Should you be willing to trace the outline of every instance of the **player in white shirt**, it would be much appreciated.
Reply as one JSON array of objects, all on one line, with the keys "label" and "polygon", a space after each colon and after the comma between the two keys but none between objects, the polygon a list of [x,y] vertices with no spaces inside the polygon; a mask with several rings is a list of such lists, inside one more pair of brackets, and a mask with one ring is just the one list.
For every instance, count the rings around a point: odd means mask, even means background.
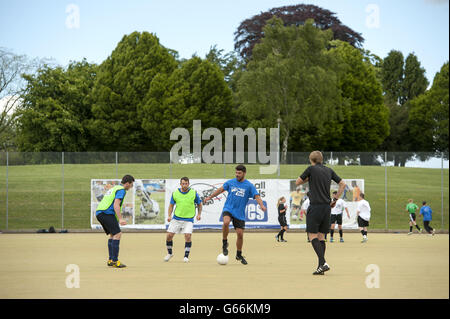
[{"label": "player in white shirt", "polygon": [[[306,218],[308,207],[309,209],[310,203],[309,197],[310,193],[308,191],[303,202],[301,206],[300,216],[305,216],[305,218]],[[309,243],[311,242],[309,238],[308,233],[306,233],[307,235],[307,240]]]},{"label": "player in white shirt", "polygon": [[363,240],[360,242],[364,243],[368,241],[367,234],[367,227],[369,226],[369,222],[371,214],[371,210],[369,202],[364,199],[365,195],[362,193],[359,194],[359,199],[357,203],[357,214],[359,230],[360,230],[362,235],[363,235]]},{"label": "player in white shirt", "polygon": [[343,238],[342,219],[343,211],[345,210],[347,214],[347,216],[350,220],[350,215],[347,206],[346,202],[344,200],[337,197],[337,191],[333,191],[333,200],[335,203],[331,210],[331,216],[330,237],[330,242],[334,242],[333,236],[334,234],[335,225],[337,222],[339,231],[340,238],[340,242],[344,242]]}]

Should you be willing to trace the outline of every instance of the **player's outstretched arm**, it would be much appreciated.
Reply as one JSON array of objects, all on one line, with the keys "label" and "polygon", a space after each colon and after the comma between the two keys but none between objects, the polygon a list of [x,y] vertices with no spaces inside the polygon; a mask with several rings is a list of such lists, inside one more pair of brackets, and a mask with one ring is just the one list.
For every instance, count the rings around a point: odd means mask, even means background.
[{"label": "player's outstretched arm", "polygon": [[215,197],[216,197],[225,191],[222,185],[220,188],[219,188],[215,191],[209,196],[205,198],[204,199],[204,203],[210,200]]},{"label": "player's outstretched arm", "polygon": [[267,208],[264,205],[260,195],[256,195],[254,198],[257,202],[262,210],[265,211],[266,211]]}]

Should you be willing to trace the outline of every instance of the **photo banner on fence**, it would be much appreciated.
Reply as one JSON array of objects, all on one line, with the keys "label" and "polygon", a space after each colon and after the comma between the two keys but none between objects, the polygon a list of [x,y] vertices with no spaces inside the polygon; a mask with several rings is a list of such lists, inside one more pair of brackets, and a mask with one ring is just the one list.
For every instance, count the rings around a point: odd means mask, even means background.
[{"label": "photo banner on fence", "polygon": [[[246,211],[246,228],[279,228],[277,207],[276,206],[278,198],[289,188],[288,184],[282,180],[270,179],[248,179],[253,184],[259,193],[264,204],[268,209],[264,212],[254,199],[250,199],[247,204]],[[226,191],[215,198],[203,204],[203,208],[200,222],[195,219],[194,228],[198,229],[205,228],[209,228],[218,229],[222,228],[222,212],[227,196]],[[225,183],[228,179],[190,179],[190,187],[197,192],[202,201]],[[180,188],[180,180],[176,179],[167,179],[166,208],[169,204],[172,193],[178,188]]]},{"label": "photo banner on fence", "polygon": [[[127,229],[165,229],[165,197],[166,181],[163,179],[136,179],[133,187],[126,194],[122,208],[122,216],[128,224],[120,227]],[[91,229],[100,229],[102,228],[95,216],[96,210],[99,203],[108,190],[115,186],[120,184],[120,180],[112,179],[93,179],[91,182]]]},{"label": "photo banner on fence", "polygon": [[[254,199],[249,200],[246,207],[246,228],[279,228],[277,202],[283,196],[286,200],[286,217],[290,229],[306,229],[306,212],[301,210],[308,190],[308,183],[297,187],[293,179],[249,179],[256,187],[267,210],[263,211]],[[127,229],[167,229],[168,208],[172,194],[180,185],[180,179],[136,179],[133,188],[127,192],[122,209],[122,216],[128,224],[120,227]],[[227,196],[227,191],[203,204],[202,216],[200,221],[194,220],[194,229],[221,229],[223,220],[222,213]],[[346,189],[341,197],[345,202],[350,218],[348,218],[346,211],[343,212],[343,229],[357,229],[356,215],[357,197],[360,192],[364,192],[364,179],[346,179]],[[91,228],[96,229],[102,228],[95,216],[96,208],[103,197],[114,185],[119,185],[120,181],[116,179],[92,179],[91,184]],[[225,183],[228,179],[190,179],[190,187],[197,192],[202,201]],[[338,186],[333,182],[331,186],[330,195]]]}]

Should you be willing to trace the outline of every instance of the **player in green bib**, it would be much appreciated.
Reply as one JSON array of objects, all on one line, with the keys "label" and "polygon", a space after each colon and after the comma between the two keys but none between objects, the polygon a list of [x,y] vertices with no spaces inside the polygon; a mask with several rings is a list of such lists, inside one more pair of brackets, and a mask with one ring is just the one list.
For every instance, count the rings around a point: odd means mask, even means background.
[{"label": "player in green bib", "polygon": [[106,234],[110,236],[108,243],[109,258],[107,264],[109,266],[116,268],[123,268],[127,265],[122,264],[118,259],[120,241],[121,237],[121,232],[120,225],[126,225],[126,221],[122,217],[121,212],[125,196],[127,191],[132,188],[135,180],[133,176],[129,175],[125,175],[121,181],[121,185],[117,185],[108,190],[98,205],[96,211],[96,217]]},{"label": "player in green bib", "polygon": [[416,211],[420,208],[412,201],[414,200],[410,199],[409,198],[408,203],[406,206],[406,210],[409,214],[409,225],[410,227],[408,235],[409,235],[413,234],[412,229],[413,231],[413,224],[417,229],[420,234],[422,231],[422,230],[416,223]]},{"label": "player in green bib", "polygon": [[[185,238],[185,252],[183,261],[187,263],[189,260],[189,255],[192,245],[191,237],[193,230],[194,216],[198,222],[201,218],[202,206],[202,202],[197,192],[193,189],[189,187],[189,177],[182,177],[180,180],[180,185],[181,187],[174,191],[172,195],[168,209],[168,219],[169,225],[167,230],[166,243],[168,253],[163,260],[167,262],[173,257],[173,238],[176,233],[183,233]],[[196,217],[196,208],[198,212]]]}]

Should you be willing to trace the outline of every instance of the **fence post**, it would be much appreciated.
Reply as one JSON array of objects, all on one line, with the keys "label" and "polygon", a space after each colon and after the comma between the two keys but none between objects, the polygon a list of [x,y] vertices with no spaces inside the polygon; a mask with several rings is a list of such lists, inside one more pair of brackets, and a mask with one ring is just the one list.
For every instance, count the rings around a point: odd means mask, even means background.
[{"label": "fence post", "polygon": [[6,229],[8,229],[8,175],[9,157],[9,153],[7,150],[6,155]]},{"label": "fence post", "polygon": [[444,158],[444,154],[445,153],[441,152],[441,229],[444,229],[444,171],[443,166]]},{"label": "fence post", "polygon": [[387,187],[387,152],[385,152],[385,188],[385,226],[386,232],[388,229],[388,210]]},{"label": "fence post", "polygon": [[61,230],[65,229],[64,228],[64,152],[62,152],[62,213]]},{"label": "fence post", "polygon": [[116,152],[115,156],[116,155],[115,157],[116,163],[115,162],[116,172],[116,179],[119,179],[118,172],[118,153],[116,150],[115,154]]}]

